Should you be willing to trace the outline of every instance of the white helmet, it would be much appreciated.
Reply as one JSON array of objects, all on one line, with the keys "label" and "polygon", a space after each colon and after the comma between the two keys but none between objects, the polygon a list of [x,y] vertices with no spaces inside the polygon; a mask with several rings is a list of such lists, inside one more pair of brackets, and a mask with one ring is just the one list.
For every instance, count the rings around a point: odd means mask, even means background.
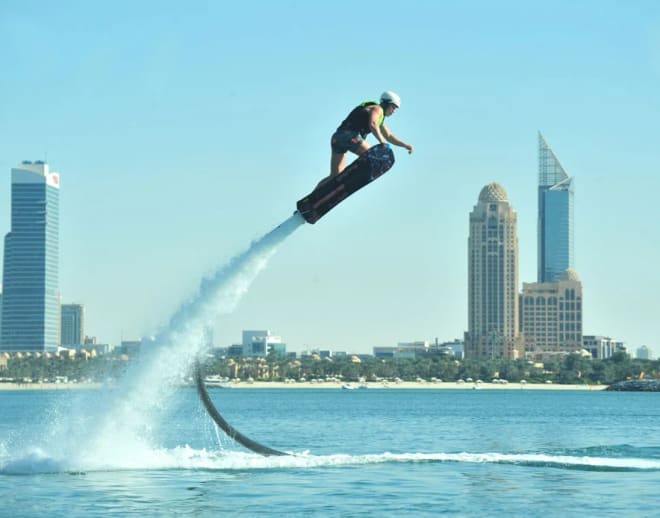
[{"label": "white helmet", "polygon": [[381,94],[380,100],[381,104],[384,103],[389,103],[394,104],[398,108],[400,108],[401,104],[400,98],[397,94],[392,91],[386,91]]}]

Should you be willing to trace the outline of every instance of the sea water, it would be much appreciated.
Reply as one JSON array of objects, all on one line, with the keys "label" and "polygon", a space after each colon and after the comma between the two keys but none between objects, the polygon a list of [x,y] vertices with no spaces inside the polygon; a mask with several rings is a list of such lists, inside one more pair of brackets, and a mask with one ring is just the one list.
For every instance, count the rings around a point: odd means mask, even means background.
[{"label": "sea water", "polygon": [[657,394],[515,390],[504,391],[371,389],[367,390],[217,390],[211,395],[227,420],[243,434],[270,447],[292,453],[283,457],[263,457],[240,448],[217,430],[191,388],[174,388],[206,348],[205,330],[223,314],[230,313],[280,245],[304,222],[296,213],[201,282],[197,295],[182,305],[153,340],[144,342],[139,356],[112,388],[89,391],[0,391],[0,516],[90,516],[257,515],[314,516],[483,515],[548,516],[656,515],[660,460]]},{"label": "sea water", "polygon": [[[338,389],[215,389],[210,394],[225,418],[242,433],[265,445],[293,454],[285,457],[263,457],[241,448],[216,429],[191,387],[169,392],[168,400],[138,442],[120,436],[100,443],[74,427],[88,427],[79,412],[101,397],[113,397],[112,390],[68,391],[0,391],[0,516],[171,516],[175,515],[378,516],[414,515],[419,516],[657,516],[660,505],[660,407],[659,394],[537,390],[400,390],[393,388],[346,391]],[[77,444],[68,444],[61,430],[70,430]],[[103,450],[89,450],[89,444],[103,444]]]}]

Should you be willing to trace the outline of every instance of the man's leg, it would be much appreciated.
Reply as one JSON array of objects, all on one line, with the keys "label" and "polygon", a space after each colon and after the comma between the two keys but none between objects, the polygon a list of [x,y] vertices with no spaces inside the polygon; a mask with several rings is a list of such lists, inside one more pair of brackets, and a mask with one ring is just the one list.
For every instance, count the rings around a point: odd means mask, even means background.
[{"label": "man's leg", "polygon": [[[342,173],[345,168],[346,162],[346,152],[342,153],[335,151],[336,138],[340,138],[337,133],[332,137],[331,144],[332,148],[331,159],[331,171],[329,176],[324,178],[315,186],[318,187],[330,179]],[[366,141],[361,138],[357,133],[352,138],[349,148],[350,151],[358,156],[360,156],[367,151],[370,147]]]},{"label": "man's leg", "polygon": [[[333,152],[331,160],[331,177],[336,175],[342,173],[345,168],[346,160],[346,154],[339,154]],[[359,145],[352,149],[351,150],[355,155],[360,156],[366,152],[370,147],[366,141],[361,140]]]},{"label": "man's leg", "polygon": [[350,150],[352,151],[358,156],[360,156],[364,154],[370,147],[368,143],[364,140],[362,140],[356,150]]},{"label": "man's leg", "polygon": [[345,167],[346,157],[346,153],[337,153],[333,151],[331,155],[331,164],[330,177],[336,176],[338,174],[342,172]]}]

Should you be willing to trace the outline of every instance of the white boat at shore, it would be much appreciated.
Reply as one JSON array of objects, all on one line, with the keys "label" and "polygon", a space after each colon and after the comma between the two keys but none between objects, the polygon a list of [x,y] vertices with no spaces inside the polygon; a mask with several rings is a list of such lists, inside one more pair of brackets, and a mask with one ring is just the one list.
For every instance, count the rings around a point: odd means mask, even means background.
[{"label": "white boat at shore", "polygon": [[216,375],[209,375],[204,378],[204,383],[207,388],[232,388],[233,385],[229,379]]}]

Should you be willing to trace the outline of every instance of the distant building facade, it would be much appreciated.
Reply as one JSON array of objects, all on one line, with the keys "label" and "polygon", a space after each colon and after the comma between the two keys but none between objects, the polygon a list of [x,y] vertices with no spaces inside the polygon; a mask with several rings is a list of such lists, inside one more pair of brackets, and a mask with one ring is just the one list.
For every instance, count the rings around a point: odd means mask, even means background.
[{"label": "distant building facade", "polygon": [[395,358],[406,358],[413,359],[429,352],[429,345],[428,341],[418,341],[416,342],[402,342],[395,346],[383,346],[373,347],[373,356],[380,359]]},{"label": "distant building facade", "polygon": [[1,350],[19,352],[55,352],[60,344],[59,244],[59,173],[51,172],[47,163],[26,161],[12,169],[11,200],[11,231],[5,236],[3,282],[3,304],[0,345]]},{"label": "distant building facade", "polygon": [[432,351],[436,351],[441,354],[445,354],[452,355],[458,360],[462,360],[464,357],[464,341],[462,340],[456,339],[450,342],[438,343],[436,338],[436,343],[431,346]]},{"label": "distant building facade", "polygon": [[75,346],[74,349],[78,351],[85,351],[93,353],[97,355],[103,355],[108,354],[113,351],[113,347],[109,344],[100,344],[95,342],[93,343],[83,343],[85,344]]},{"label": "distant building facade", "polygon": [[284,358],[287,356],[286,349],[286,344],[284,343],[278,342],[280,343],[274,343],[272,342],[268,344],[267,354],[272,352],[273,353],[277,354],[279,357]]},{"label": "distant building facade", "polygon": [[524,346],[519,327],[518,260],[517,215],[509,203],[505,190],[498,183],[490,183],[481,190],[478,201],[470,215],[470,225],[468,243],[468,330],[465,336],[465,357],[480,359],[503,358],[515,359],[523,356]]},{"label": "distant building facade", "polygon": [[637,349],[636,352],[636,358],[639,359],[647,360],[652,359],[652,354],[650,350],[646,345],[643,345]]},{"label": "distant building facade", "polygon": [[152,343],[151,339],[146,338],[142,340],[122,340],[118,348],[118,353],[125,354],[131,356],[135,356],[139,354],[141,349],[143,345],[148,345]]},{"label": "distant building facade", "polygon": [[227,349],[227,356],[232,358],[241,357],[243,352],[243,345],[241,344],[231,344]]},{"label": "distant building facade", "polygon": [[[463,343],[459,341],[440,343],[436,342],[432,344],[427,341],[405,342],[400,343],[396,346],[381,346],[373,347],[373,357],[381,359],[396,359],[407,358],[412,359],[432,355],[439,355],[457,357],[462,357],[463,349]],[[457,354],[457,352],[460,346],[460,350]]]},{"label": "distant building facade", "polygon": [[558,282],[565,271],[569,269],[574,269],[574,198],[573,179],[568,176],[550,147],[539,131],[538,137],[539,151],[538,219],[538,282]]},{"label": "distant building facade", "polygon": [[85,339],[84,320],[84,306],[80,304],[63,304],[61,307],[61,345],[64,347],[75,347],[83,344]]},{"label": "distant building facade", "polygon": [[624,342],[615,340],[609,337],[594,335],[583,335],[583,345],[585,350],[589,352],[594,359],[605,359],[610,358],[615,352],[627,352]]},{"label": "distant building facade", "polygon": [[534,359],[538,359],[578,352],[583,349],[582,327],[582,285],[577,273],[572,270],[566,270],[559,282],[523,283],[521,320],[526,356]]},{"label": "distant building facade", "polygon": [[266,357],[271,350],[282,356],[286,356],[286,344],[283,343],[281,337],[272,335],[269,330],[244,330],[242,333],[242,356],[251,357]]}]

